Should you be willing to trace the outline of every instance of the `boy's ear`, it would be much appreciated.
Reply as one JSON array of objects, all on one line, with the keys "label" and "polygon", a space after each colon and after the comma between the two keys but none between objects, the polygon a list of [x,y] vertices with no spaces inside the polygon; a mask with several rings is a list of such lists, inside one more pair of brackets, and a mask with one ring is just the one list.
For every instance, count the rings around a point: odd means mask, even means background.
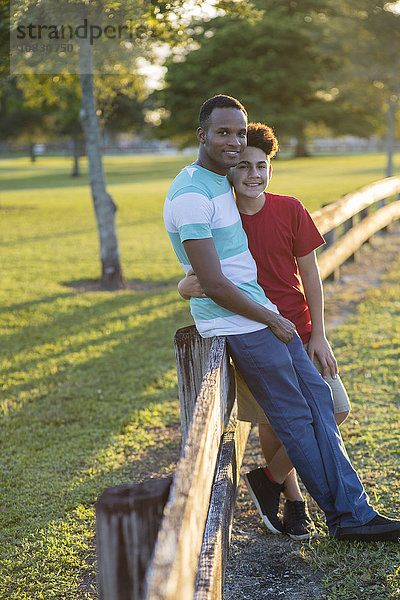
[{"label": "boy's ear", "polygon": [[200,127],[198,127],[196,132],[197,138],[200,143],[204,144],[206,140],[206,134],[204,129]]},{"label": "boy's ear", "polygon": [[271,163],[269,166],[269,179],[271,179],[273,172],[273,167]]}]

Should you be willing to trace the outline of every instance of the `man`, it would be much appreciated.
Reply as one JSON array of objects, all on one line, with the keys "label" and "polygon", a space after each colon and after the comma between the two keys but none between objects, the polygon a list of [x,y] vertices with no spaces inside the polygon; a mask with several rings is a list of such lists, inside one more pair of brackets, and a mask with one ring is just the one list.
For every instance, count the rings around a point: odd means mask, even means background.
[{"label": "man", "polygon": [[[322,245],[324,241],[307,210],[296,198],[265,193],[272,175],[271,159],[278,151],[278,142],[271,128],[260,123],[248,125],[246,149],[242,152],[239,164],[229,170],[229,178],[234,187],[236,201],[248,240],[251,253],[257,264],[257,278],[267,297],[276,304],[280,313],[295,324],[296,330],[315,365],[332,390],[335,412],[335,419],[338,425],[347,417],[350,407],[348,396],[339,376],[336,361],[325,335],[323,313],[323,300],[322,287],[314,250]],[[266,526],[272,533],[279,534],[284,532],[294,539],[303,540],[309,538],[315,529],[307,510],[306,504],[299,487],[295,471],[291,466],[280,440],[275,434],[264,413],[251,394],[241,376],[237,372],[238,402],[238,416],[240,420],[258,423],[261,447],[268,466],[245,475],[246,484]],[[186,277],[179,282],[178,290],[185,299],[205,296],[193,271],[189,271]],[[270,486],[270,482],[276,483],[271,470],[279,477],[284,477],[283,490],[286,500],[282,522],[278,515],[281,485]]]},{"label": "man", "polygon": [[291,460],[308,490],[325,513],[330,535],[338,539],[365,540],[398,540],[400,536],[400,523],[377,514],[370,504],[360,481],[349,461],[333,416],[333,405],[329,388],[312,365],[295,330],[293,323],[281,316],[257,283],[256,265],[249,251],[231,188],[226,176],[230,168],[236,165],[246,144],[247,113],[239,101],[221,94],[205,102],[201,108],[198,129],[199,152],[197,162],[182,170],[171,185],[164,206],[164,222],[178,258],[186,273],[192,267],[207,297],[191,299],[191,311],[200,334],[205,337],[224,335],[236,366],[257,401],[267,415],[275,432],[282,441]]}]

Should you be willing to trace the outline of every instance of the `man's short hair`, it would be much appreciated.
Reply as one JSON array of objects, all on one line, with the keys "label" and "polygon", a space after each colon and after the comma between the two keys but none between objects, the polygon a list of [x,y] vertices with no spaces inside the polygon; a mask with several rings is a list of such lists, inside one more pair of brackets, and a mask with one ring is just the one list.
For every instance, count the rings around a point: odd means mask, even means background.
[{"label": "man's short hair", "polygon": [[247,136],[247,146],[259,148],[264,151],[268,158],[273,158],[276,154],[279,148],[278,141],[272,129],[266,125],[259,123],[251,123],[248,125]]},{"label": "man's short hair", "polygon": [[205,101],[202,106],[200,110],[199,117],[199,126],[204,129],[206,128],[212,112],[216,108],[234,108],[242,111],[247,118],[247,111],[239,101],[232,97],[227,95],[219,94]]}]

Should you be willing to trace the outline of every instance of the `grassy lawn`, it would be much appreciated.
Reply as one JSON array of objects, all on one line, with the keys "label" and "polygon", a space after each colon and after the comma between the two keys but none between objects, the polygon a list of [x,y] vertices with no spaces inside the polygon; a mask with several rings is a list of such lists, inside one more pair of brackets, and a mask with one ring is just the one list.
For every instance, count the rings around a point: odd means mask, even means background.
[{"label": "grassy lawn", "polygon": [[[142,480],[151,474],[170,473],[179,452],[179,413],[172,337],[176,329],[192,322],[185,304],[174,289],[181,273],[162,224],[162,207],[166,190],[175,173],[192,158],[145,156],[141,157],[105,157],[108,188],[118,205],[118,233],[125,276],[134,288],[116,293],[86,291],[85,282],[99,278],[98,242],[85,165],[81,179],[69,178],[70,162],[63,158],[40,157],[34,165],[24,158],[0,160],[0,205],[3,270],[0,289],[1,357],[0,435],[2,483],[0,490],[0,598],[9,600],[64,599],[75,600],[95,597],[87,576],[93,573],[94,502],[105,487]],[[355,316],[332,336],[354,407],[343,432],[349,449],[376,506],[386,508],[386,514],[399,514],[399,428],[400,268],[397,264],[381,289],[372,291]],[[339,545],[324,538],[304,550],[305,559],[326,570],[329,598],[399,598],[400,583],[398,569],[400,556],[397,546],[376,544],[369,547]],[[297,195],[311,211],[383,175],[385,159],[380,155],[275,161],[271,191]]]},{"label": "grassy lawn", "polygon": [[[385,277],[381,287],[370,289],[365,300],[358,308],[357,312],[330,336],[352,404],[352,412],[341,428],[348,452],[364,484],[373,505],[385,515],[394,518],[399,518],[400,512],[400,272],[400,256]],[[400,545],[393,543],[355,544],[341,543],[322,538],[304,549],[304,555],[312,564],[323,569],[327,595],[330,600],[349,599],[365,599],[384,600],[400,597]]]}]

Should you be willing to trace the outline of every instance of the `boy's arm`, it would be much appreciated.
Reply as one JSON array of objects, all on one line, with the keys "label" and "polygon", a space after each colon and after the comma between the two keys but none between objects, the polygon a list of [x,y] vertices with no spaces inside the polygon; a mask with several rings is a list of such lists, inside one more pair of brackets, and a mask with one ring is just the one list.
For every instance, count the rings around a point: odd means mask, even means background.
[{"label": "boy's arm", "polygon": [[316,259],[315,251],[312,252],[302,257],[297,257],[297,261],[311,318],[311,337],[309,342],[307,351],[311,359],[316,355],[322,365],[324,377],[329,371],[334,378],[338,372],[337,363],[331,348],[325,334],[324,317],[324,306],[322,284]]},{"label": "boy's arm", "polygon": [[223,275],[218,255],[212,238],[205,238],[201,239],[192,239],[182,242],[193,269],[197,276],[204,293],[216,303],[232,312],[269,326],[274,334],[282,341],[287,344],[292,340],[296,330],[294,325],[287,319],[255,302]]},{"label": "boy's arm", "polygon": [[178,291],[182,298],[189,301],[191,297],[205,298],[206,296],[197,278],[193,269],[190,269],[187,273],[185,277],[179,281],[178,286]]}]

